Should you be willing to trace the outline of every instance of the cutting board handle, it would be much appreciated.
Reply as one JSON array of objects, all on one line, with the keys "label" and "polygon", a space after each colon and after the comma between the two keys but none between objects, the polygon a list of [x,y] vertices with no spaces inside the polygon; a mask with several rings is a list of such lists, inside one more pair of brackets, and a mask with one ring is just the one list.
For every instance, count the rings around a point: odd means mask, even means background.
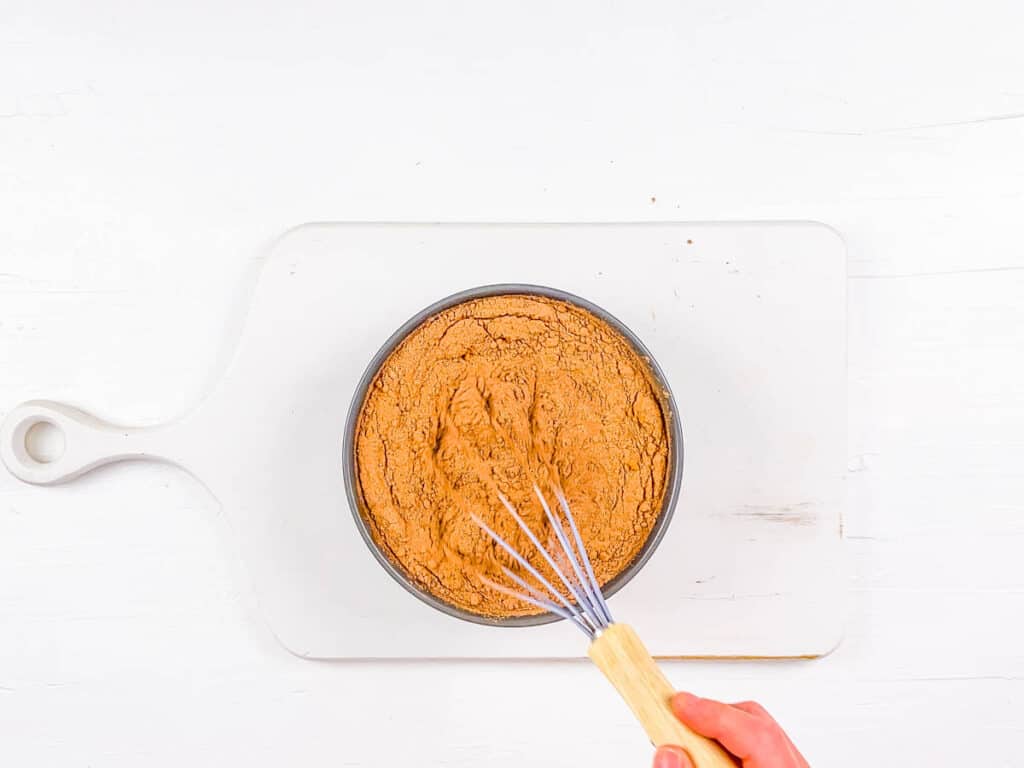
[{"label": "cutting board handle", "polygon": [[[14,476],[26,482],[41,485],[50,485],[70,480],[101,465],[127,459],[154,459],[176,463],[172,457],[174,440],[172,427],[131,428],[111,424],[71,406],[57,402],[37,400],[23,403],[8,414],[0,428],[0,458]],[[52,456],[33,455],[31,432],[40,425],[49,425],[50,431],[56,430],[58,434],[50,437],[63,437],[63,450],[54,451]]]}]

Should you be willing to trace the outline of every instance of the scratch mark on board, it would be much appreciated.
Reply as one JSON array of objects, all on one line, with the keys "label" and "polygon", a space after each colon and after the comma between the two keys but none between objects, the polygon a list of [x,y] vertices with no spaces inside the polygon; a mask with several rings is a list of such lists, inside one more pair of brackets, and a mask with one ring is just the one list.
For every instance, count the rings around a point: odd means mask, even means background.
[{"label": "scratch mark on board", "polygon": [[1024,112],[1010,112],[969,119],[896,127],[874,131],[879,134],[895,133],[906,131],[935,129],[949,127],[955,127],[1024,119]]},{"label": "scratch mark on board", "polygon": [[813,525],[816,519],[816,515],[814,511],[814,506],[812,502],[802,502],[788,505],[757,505],[745,504],[732,513],[736,517],[803,526]]},{"label": "scratch mark on board", "polygon": [[991,675],[971,675],[949,676],[933,676],[898,678],[872,678],[869,682],[902,683],[960,682],[988,681],[1007,682],[1016,682],[1024,680],[1024,677],[1016,675],[1002,675],[995,674]]},{"label": "scratch mark on board", "polygon": [[830,136],[852,136],[859,137],[867,135],[865,131],[843,130],[811,129],[794,128],[781,129],[787,133],[811,135]]},{"label": "scratch mark on board", "polygon": [[714,595],[687,594],[683,598],[689,600],[710,601],[734,601],[769,598],[775,598],[790,594],[785,592],[770,592],[766,593],[742,593],[744,594],[733,593]]},{"label": "scratch mark on board", "polygon": [[858,138],[888,135],[949,128],[954,128],[990,124],[1024,119],[1024,110],[1004,113],[997,113],[973,118],[877,128],[823,128],[794,126],[762,125],[752,126],[732,122],[722,123],[721,127],[733,129],[735,128],[764,130],[789,134],[831,137],[851,137]]},{"label": "scratch mark on board", "polygon": [[968,274],[993,273],[1003,272],[1024,271],[1024,265],[1020,266],[1010,266],[979,268],[971,268],[942,271],[928,271],[904,273],[882,274],[852,274],[847,276],[852,280],[869,280],[902,279],[922,277],[948,276]]}]

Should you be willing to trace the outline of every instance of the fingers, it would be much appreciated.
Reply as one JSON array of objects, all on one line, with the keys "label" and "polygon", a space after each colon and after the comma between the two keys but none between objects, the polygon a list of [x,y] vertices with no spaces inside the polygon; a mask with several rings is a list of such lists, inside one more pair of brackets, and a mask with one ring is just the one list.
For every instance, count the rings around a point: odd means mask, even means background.
[{"label": "fingers", "polygon": [[807,762],[788,736],[782,729],[777,722],[765,708],[756,702],[750,701],[745,701],[732,704],[732,706],[767,722],[772,723],[775,729],[777,737],[789,751],[796,766],[807,766]]},{"label": "fingers", "polygon": [[653,763],[653,768],[695,768],[687,753],[681,747],[675,746],[662,746],[656,751]]},{"label": "fingers", "polygon": [[758,718],[768,720],[774,722],[774,719],[765,708],[758,703],[753,701],[744,701],[731,704],[731,706]]},{"label": "fingers", "polygon": [[703,736],[717,740],[736,757],[746,759],[762,753],[774,737],[776,727],[773,721],[731,705],[698,697],[688,693],[679,693],[674,696],[671,703],[674,713],[686,725]]}]

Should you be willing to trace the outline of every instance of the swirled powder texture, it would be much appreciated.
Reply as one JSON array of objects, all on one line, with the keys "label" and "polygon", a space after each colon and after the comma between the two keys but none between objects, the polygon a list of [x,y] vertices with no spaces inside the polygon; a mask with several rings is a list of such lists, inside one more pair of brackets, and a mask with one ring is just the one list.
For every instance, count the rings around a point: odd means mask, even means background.
[{"label": "swirled powder texture", "polygon": [[543,571],[548,572],[527,539],[499,503],[499,491],[509,499],[544,543],[556,543],[533,489],[534,482],[547,492],[557,483],[566,493],[600,583],[608,583],[635,559],[649,537],[663,504],[671,448],[663,395],[646,362],[616,329],[586,310],[566,302],[530,295],[501,295],[466,301],[433,316],[410,333],[383,363],[367,392],[357,424],[354,445],[361,512],[379,549],[420,588],[457,607],[485,616],[504,617],[537,613],[536,609],[481,583],[480,574],[508,584],[500,569],[503,564],[525,577],[521,568],[482,533],[469,514],[475,513]]}]

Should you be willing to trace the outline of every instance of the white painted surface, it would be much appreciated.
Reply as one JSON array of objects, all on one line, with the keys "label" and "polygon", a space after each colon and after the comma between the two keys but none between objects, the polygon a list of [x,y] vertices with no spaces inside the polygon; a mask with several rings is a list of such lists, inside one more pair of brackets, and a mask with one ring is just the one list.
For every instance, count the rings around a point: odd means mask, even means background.
[{"label": "white painted surface", "polygon": [[[251,259],[281,229],[302,220],[618,220],[802,218],[825,220],[845,233],[849,249],[850,401],[848,550],[853,608],[844,644],[820,662],[680,663],[669,670],[675,680],[709,695],[763,699],[817,766],[907,765],[1019,765],[1024,718],[1024,441],[1024,261],[1019,234],[1024,188],[1024,9],[1017,2],[936,3],[868,0],[862,3],[518,4],[502,11],[477,4],[292,4],[231,10],[224,4],[142,6],[40,2],[3,10],[0,44],[0,409],[44,392],[121,422],[155,423],[175,417],[207,391],[219,350],[239,329],[225,327]],[[644,765],[649,754],[634,723],[592,669],[581,663],[312,664],[282,653],[261,622],[227,551],[230,538],[204,489],[174,469],[138,464],[87,476],[69,486],[41,489],[0,481],[0,762],[16,766],[393,765],[486,766]]]},{"label": "white painted surface", "polygon": [[[0,424],[0,457],[15,476],[32,483],[54,484],[118,459],[161,459],[181,466],[205,485],[221,506],[252,583],[263,619],[290,651],[307,658],[582,658],[587,646],[562,625],[517,630],[460,622],[418,601],[392,579],[370,554],[350,514],[344,481],[342,433],[364,368],[400,325],[428,305],[467,288],[506,283],[552,286],[595,302],[637,332],[665,373],[683,423],[686,467],[677,512],[653,558],[610,602],[618,618],[639,627],[651,652],[662,656],[797,657],[824,655],[838,644],[846,617],[846,574],[841,565],[840,535],[846,472],[846,253],[835,231],[810,222],[767,223],[560,225],[313,224],[292,229],[273,245],[257,276],[240,341],[224,377],[183,417],[151,428],[115,427],[57,403],[34,400],[14,408]],[[36,461],[26,437],[42,422],[64,433],[66,450],[52,461]]]}]

